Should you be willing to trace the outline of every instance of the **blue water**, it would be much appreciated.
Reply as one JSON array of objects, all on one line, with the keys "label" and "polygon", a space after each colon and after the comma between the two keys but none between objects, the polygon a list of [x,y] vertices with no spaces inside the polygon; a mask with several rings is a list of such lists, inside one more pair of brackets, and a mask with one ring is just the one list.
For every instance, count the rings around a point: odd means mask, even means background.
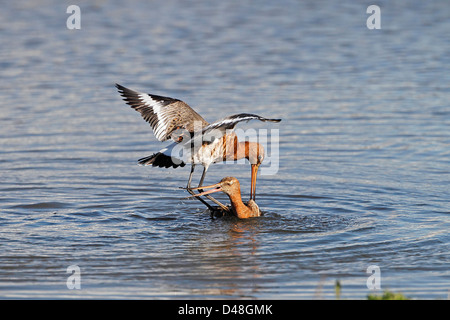
[{"label": "blue water", "polygon": [[[203,1],[76,1],[81,10],[81,30],[67,30],[67,8],[73,1],[11,1],[3,4],[0,13],[0,101],[0,298],[47,298],[336,299],[334,285],[338,279],[342,286],[341,298],[365,299],[368,294],[390,290],[417,299],[448,299],[450,286],[449,258],[450,194],[450,6],[447,1],[377,1],[381,9],[381,30],[369,30],[366,26],[368,4],[351,1]],[[238,128],[279,133],[279,166],[275,173],[259,175],[256,200],[265,216],[248,220],[229,218],[212,220],[200,201],[184,199],[189,168],[165,169],[137,166],[137,160],[163,148],[167,144],[157,141],[146,122],[122,101],[114,86],[115,81],[135,90],[182,99],[210,122],[242,111],[282,119],[282,123],[243,123]],[[211,184],[230,174],[240,179],[244,199],[249,193],[250,171],[248,163],[212,165],[204,183]],[[66,284],[70,265],[79,266],[81,289],[69,290]],[[367,288],[368,266],[379,266],[380,290]],[[260,171],[275,163],[266,161]],[[226,195],[216,196],[227,203]]]}]

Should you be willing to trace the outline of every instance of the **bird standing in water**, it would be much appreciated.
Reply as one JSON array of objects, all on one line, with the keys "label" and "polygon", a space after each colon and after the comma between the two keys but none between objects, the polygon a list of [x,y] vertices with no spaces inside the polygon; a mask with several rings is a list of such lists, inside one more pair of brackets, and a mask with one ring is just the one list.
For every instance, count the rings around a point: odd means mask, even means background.
[{"label": "bird standing in water", "polygon": [[[225,177],[218,183],[213,185],[201,187],[203,189],[212,189],[192,196],[195,197],[209,194],[221,191],[228,195],[231,203],[231,210],[234,215],[239,218],[243,219],[253,217],[257,217],[262,215],[262,213],[255,201],[251,198],[245,205],[242,201],[239,181],[234,177]],[[194,188],[191,190],[200,189],[198,188]]]},{"label": "bird standing in water", "polygon": [[[179,166],[183,167],[186,163],[191,163],[191,170],[186,188],[191,195],[196,195],[193,190],[197,189],[201,192],[204,179],[209,166],[214,163],[231,160],[247,159],[251,165],[251,179],[250,198],[254,200],[258,168],[264,159],[264,149],[261,144],[254,142],[239,142],[233,130],[237,123],[244,121],[256,120],[280,123],[281,119],[269,119],[253,114],[242,113],[230,116],[211,124],[207,122],[186,103],[178,99],[137,92],[116,84],[117,89],[127,103],[134,109],[139,112],[144,119],[149,122],[157,139],[161,141],[172,139],[173,143],[153,155],[139,159],[138,164],[143,165],[149,165],[167,168],[171,167],[175,168]],[[197,188],[191,188],[191,182],[196,164],[201,164],[204,169]],[[219,205],[222,209],[227,210],[226,206],[207,194],[207,198]],[[199,197],[196,197],[210,209],[213,209],[208,203]]]}]

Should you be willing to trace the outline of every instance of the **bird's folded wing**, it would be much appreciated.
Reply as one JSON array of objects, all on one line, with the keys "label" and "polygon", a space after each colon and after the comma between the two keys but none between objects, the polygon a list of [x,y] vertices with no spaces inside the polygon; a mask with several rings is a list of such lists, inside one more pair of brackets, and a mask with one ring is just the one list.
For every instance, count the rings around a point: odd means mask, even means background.
[{"label": "bird's folded wing", "polygon": [[124,101],[141,114],[145,121],[149,122],[153,130],[155,136],[158,140],[163,141],[170,139],[177,141],[178,134],[173,131],[184,129],[190,132],[197,131],[208,125],[206,121],[188,105],[184,102],[180,100],[166,97],[142,93],[132,90],[118,84],[116,84],[117,89],[124,99]]}]

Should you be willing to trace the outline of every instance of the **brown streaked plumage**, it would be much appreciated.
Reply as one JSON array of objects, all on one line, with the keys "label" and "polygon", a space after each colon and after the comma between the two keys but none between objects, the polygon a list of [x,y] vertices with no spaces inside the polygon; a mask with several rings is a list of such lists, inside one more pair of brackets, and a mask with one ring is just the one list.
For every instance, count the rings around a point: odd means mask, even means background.
[{"label": "brown streaked plumage", "polygon": [[137,92],[120,85],[116,83],[116,87],[124,98],[124,101],[141,114],[145,121],[149,122],[152,128],[156,138],[160,141],[165,141],[171,138],[171,134],[178,129],[183,128],[190,132],[194,132],[196,123],[200,129],[209,124],[187,104],[180,100],[162,96],[146,94]]},{"label": "brown streaked plumage", "polygon": [[[248,159],[251,165],[251,182],[250,199],[255,199],[256,178],[258,169],[264,158],[264,148],[260,144],[253,142],[239,142],[233,130],[237,123],[244,121],[256,120],[272,122],[278,122],[282,119],[269,119],[253,114],[242,113],[230,116],[210,124],[206,121],[187,104],[181,100],[156,95],[141,93],[116,84],[117,89],[124,99],[130,106],[141,114],[145,121],[149,122],[157,139],[161,141],[172,139],[173,143],[162,150],[152,155],[138,160],[139,165],[149,165],[169,168],[183,166],[187,163],[191,163],[191,169],[186,190],[194,196],[191,185],[194,169],[197,164],[201,164],[204,168],[198,187],[202,187],[207,170],[211,164],[228,160]],[[225,209],[225,206],[207,194],[206,197]],[[210,210],[211,206],[202,199],[198,197]]]}]

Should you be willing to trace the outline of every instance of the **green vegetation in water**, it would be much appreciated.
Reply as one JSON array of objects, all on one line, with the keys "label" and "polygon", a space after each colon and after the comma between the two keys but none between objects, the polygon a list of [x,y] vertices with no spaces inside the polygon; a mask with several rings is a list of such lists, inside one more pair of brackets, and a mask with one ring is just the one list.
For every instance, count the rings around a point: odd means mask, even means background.
[{"label": "green vegetation in water", "polygon": [[[397,293],[386,290],[382,295],[378,294],[371,294],[367,295],[367,300],[410,300],[410,298],[405,296],[401,293]],[[336,280],[335,283],[335,287],[334,285],[336,300],[340,300],[342,287],[340,280]]]},{"label": "green vegetation in water", "polygon": [[397,293],[388,291],[385,291],[382,295],[370,294],[367,297],[368,300],[408,300],[411,299],[405,296],[401,293]]},{"label": "green vegetation in water", "polygon": [[339,280],[336,280],[335,285],[335,291],[336,299],[338,300],[340,299],[341,291],[341,284]]}]

